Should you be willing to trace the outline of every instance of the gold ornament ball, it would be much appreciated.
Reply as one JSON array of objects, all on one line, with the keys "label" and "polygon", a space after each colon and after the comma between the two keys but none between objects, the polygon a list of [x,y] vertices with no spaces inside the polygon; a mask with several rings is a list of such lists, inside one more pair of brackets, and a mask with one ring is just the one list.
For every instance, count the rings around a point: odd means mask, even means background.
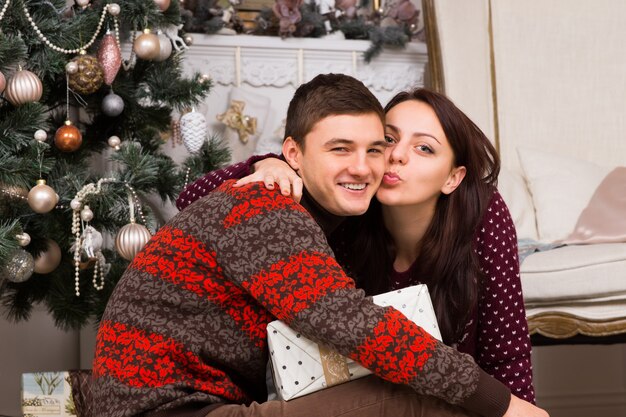
[{"label": "gold ornament ball", "polygon": [[43,86],[41,80],[33,73],[29,71],[19,69],[8,82],[4,94],[6,99],[15,106],[31,102],[36,102],[42,97],[43,91]]},{"label": "gold ornament ball", "polygon": [[160,11],[165,11],[170,7],[171,1],[172,0],[154,0],[156,4]]},{"label": "gold ornament ball", "polygon": [[158,58],[160,53],[160,44],[158,36],[152,33],[151,33],[149,29],[145,29],[143,33],[135,39],[133,46],[135,52],[138,57],[145,60],[154,60]]},{"label": "gold ornament ball", "polygon": [[66,121],[64,126],[60,127],[56,132],[54,138],[54,143],[57,148],[63,152],[73,152],[79,149],[82,143],[82,135],[79,129],[72,125],[70,121]]},{"label": "gold ornament ball", "polygon": [[76,63],[78,67],[77,73],[69,74],[69,88],[80,94],[91,94],[97,91],[102,85],[104,81],[104,73],[96,57],[84,54],[71,61]]},{"label": "gold ornament ball", "polygon": [[131,261],[135,256],[145,245],[151,239],[151,234],[145,226],[135,223],[131,223],[122,227],[118,232],[115,241],[115,247],[120,256],[127,260]]},{"label": "gold ornament ball", "polygon": [[46,274],[50,273],[56,269],[59,265],[62,257],[61,250],[58,244],[54,240],[48,239],[44,239],[47,246],[47,249],[39,254],[34,260],[34,272],[40,274]]},{"label": "gold ornament ball", "polygon": [[188,34],[186,35],[185,35],[183,39],[185,43],[187,46],[191,46],[193,44],[194,40],[193,36]]},{"label": "gold ornament ball", "polygon": [[46,213],[52,210],[56,205],[58,201],[57,195],[54,189],[46,184],[45,180],[41,179],[37,181],[37,185],[32,188],[29,192],[27,198],[28,203],[32,210],[38,213]]},{"label": "gold ornament ball", "polygon": [[6,79],[2,72],[0,72],[0,95],[5,90],[6,84]]},{"label": "gold ornament ball", "polygon": [[0,270],[0,276],[5,275],[9,281],[17,283],[23,282],[29,279],[33,273],[34,261],[32,255],[23,249],[17,249],[12,255],[2,270]]}]

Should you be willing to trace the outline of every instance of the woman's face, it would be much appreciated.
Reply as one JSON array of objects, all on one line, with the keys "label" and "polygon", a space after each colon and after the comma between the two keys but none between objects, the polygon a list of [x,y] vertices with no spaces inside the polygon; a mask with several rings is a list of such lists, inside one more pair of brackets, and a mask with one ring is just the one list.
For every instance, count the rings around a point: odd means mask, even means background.
[{"label": "woman's face", "polygon": [[454,167],[454,154],[441,125],[434,111],[428,104],[415,100],[409,100],[395,106],[386,113],[386,139],[390,145],[385,152],[387,164],[382,183],[376,194],[377,199],[385,206],[426,205],[434,207],[438,198],[441,193],[449,194],[459,185],[465,174],[465,167]]}]

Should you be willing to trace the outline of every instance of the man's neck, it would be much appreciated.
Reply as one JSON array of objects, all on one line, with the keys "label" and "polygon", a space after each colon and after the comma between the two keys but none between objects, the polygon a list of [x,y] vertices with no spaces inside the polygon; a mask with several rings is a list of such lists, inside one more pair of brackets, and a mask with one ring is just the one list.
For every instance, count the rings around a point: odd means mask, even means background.
[{"label": "man's neck", "polygon": [[326,236],[329,236],[345,218],[345,217],[332,214],[324,208],[308,193],[306,189],[303,189],[303,194],[300,203],[312,216],[321,228]]}]

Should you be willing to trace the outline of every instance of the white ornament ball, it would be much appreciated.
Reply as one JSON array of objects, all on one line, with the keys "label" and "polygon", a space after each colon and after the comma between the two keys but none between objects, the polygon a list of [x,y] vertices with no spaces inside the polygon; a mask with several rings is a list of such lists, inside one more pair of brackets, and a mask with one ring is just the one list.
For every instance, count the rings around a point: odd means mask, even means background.
[{"label": "white ornament ball", "polygon": [[34,260],[31,254],[23,249],[17,249],[10,258],[9,260],[2,270],[0,275],[5,275],[10,282],[20,283],[25,281],[30,278],[34,270]]},{"label": "white ornament ball", "polygon": [[183,143],[188,151],[192,153],[199,151],[206,139],[207,133],[207,124],[206,119],[203,114],[193,111],[182,116],[180,120],[180,130]]},{"label": "white ornament ball", "polygon": [[41,274],[47,274],[55,270],[59,265],[61,261],[62,256],[60,247],[55,241],[50,239],[46,239],[47,250],[39,254],[34,260],[34,272]]},{"label": "white ornament ball", "polygon": [[76,199],[72,199],[70,203],[70,207],[74,210],[78,210],[82,207],[82,203],[79,200],[75,198]]},{"label": "white ornament ball", "polygon": [[104,114],[110,117],[114,117],[119,116],[123,112],[124,108],[124,102],[122,98],[118,95],[112,92],[110,92],[103,100],[101,106],[102,110]]},{"label": "white ornament ball", "polygon": [[94,216],[93,212],[88,205],[85,205],[83,209],[81,210],[80,215],[82,220],[86,222],[88,222],[92,220]]},{"label": "white ornament ball", "polygon": [[121,10],[120,6],[116,3],[111,3],[109,4],[108,5],[108,12],[113,16],[117,16],[119,15]]},{"label": "white ornament ball", "polygon": [[1,71],[0,74],[0,93],[1,95],[6,86],[6,79],[3,73]]},{"label": "white ornament ball", "polygon": [[77,73],[79,68],[78,63],[74,61],[71,61],[66,64],[65,69],[68,74],[75,74]]},{"label": "white ornament ball", "polygon": [[172,44],[169,37],[162,33],[158,34],[160,49],[159,54],[155,61],[160,62],[167,60],[171,56],[172,50]]},{"label": "white ornament ball", "polygon": [[28,203],[32,210],[38,213],[46,213],[52,210],[56,205],[58,201],[58,197],[54,189],[46,184],[45,180],[38,180],[36,185],[29,192],[27,198]]},{"label": "white ornament ball", "polygon": [[29,234],[25,232],[22,233],[15,236],[17,241],[19,245],[23,247],[28,246],[28,245],[31,241],[31,238]]},{"label": "white ornament ball", "polygon": [[39,142],[45,142],[47,139],[47,132],[41,128],[34,133],[34,139]]},{"label": "white ornament ball", "polygon": [[131,223],[122,227],[118,232],[115,241],[115,247],[120,256],[127,260],[131,261],[135,256],[145,245],[151,239],[151,234],[145,226],[135,223]]},{"label": "white ornament ball", "polygon": [[84,8],[85,7],[89,5],[90,1],[91,0],[75,0],[76,4]]},{"label": "white ornament ball", "polygon": [[108,138],[108,145],[112,148],[119,150],[120,145],[121,143],[121,139],[117,136],[112,136]]},{"label": "white ornament ball", "polygon": [[187,46],[191,46],[193,44],[194,40],[193,36],[188,34],[184,36],[183,40]]}]

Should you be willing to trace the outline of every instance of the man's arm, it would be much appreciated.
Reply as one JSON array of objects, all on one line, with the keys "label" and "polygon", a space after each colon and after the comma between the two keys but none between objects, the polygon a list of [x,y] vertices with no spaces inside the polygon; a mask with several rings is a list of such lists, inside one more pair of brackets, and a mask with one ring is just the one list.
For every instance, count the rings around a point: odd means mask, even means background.
[{"label": "man's arm", "polygon": [[391,382],[410,386],[418,393],[434,396],[485,416],[503,416],[508,408],[512,396],[506,387],[480,369],[469,355],[462,354],[438,341],[393,308],[385,308],[374,305],[344,272],[336,262],[321,230],[308,213],[291,199],[255,183],[239,188],[226,184],[217,191],[224,194],[222,199],[217,199],[211,213],[212,219],[224,225],[224,229],[212,236],[211,242],[226,276],[243,288],[272,314],[312,340],[327,345],[359,362],[379,376]]}]

